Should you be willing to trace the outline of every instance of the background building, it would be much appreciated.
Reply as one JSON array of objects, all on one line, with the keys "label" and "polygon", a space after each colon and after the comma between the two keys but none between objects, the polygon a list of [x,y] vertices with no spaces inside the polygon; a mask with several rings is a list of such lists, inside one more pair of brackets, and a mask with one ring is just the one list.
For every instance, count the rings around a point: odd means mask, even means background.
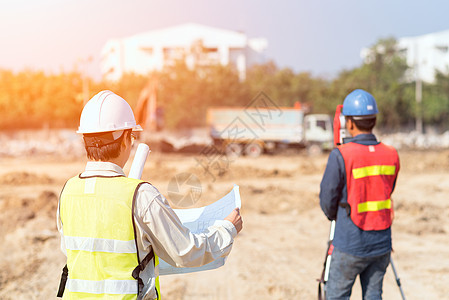
[{"label": "background building", "polygon": [[192,68],[198,65],[217,64],[235,66],[241,79],[245,78],[247,67],[255,63],[265,62],[263,53],[268,43],[265,38],[254,38],[250,39],[243,33],[215,28],[197,24],[189,23],[181,25],[139,34],[121,39],[110,39],[103,48],[101,55],[101,72],[106,80],[118,80],[125,72],[133,72],[139,74],[146,74],[154,70],[161,70],[166,66],[170,66],[178,60],[184,60],[187,65]]},{"label": "background building", "polygon": [[423,81],[431,83],[434,82],[436,70],[437,70],[443,73],[447,73],[449,69],[449,30],[413,37],[405,37],[398,40],[399,49],[404,53],[408,65],[414,69],[414,75]]},{"label": "background building", "polygon": [[[417,79],[430,83],[434,83],[436,70],[441,72],[447,74],[449,70],[449,30],[432,33],[419,36],[399,38],[397,42],[398,49],[404,56],[408,65],[412,68],[408,74],[408,78],[411,82]],[[361,56],[365,62],[369,61],[370,55],[369,56],[370,51],[367,47],[361,50]]]}]

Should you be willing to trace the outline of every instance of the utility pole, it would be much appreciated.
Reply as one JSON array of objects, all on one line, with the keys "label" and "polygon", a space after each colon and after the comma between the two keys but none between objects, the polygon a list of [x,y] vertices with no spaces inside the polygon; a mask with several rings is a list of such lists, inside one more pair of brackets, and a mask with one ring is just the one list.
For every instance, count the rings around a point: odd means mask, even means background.
[{"label": "utility pole", "polygon": [[89,58],[84,59],[78,58],[78,63],[82,65],[81,67],[82,85],[83,105],[85,105],[89,100],[89,92],[90,94],[89,88],[89,84],[88,77],[87,72],[88,74],[88,68],[93,59],[92,56],[87,57]]},{"label": "utility pole", "polygon": [[417,75],[415,83],[415,89],[416,109],[416,129],[419,133],[423,133],[423,129],[422,110],[422,80]]},{"label": "utility pole", "polygon": [[414,68],[415,78],[415,90],[416,112],[416,117],[415,130],[420,133],[423,133],[422,107],[422,80],[420,76],[419,69],[418,49],[417,42],[415,42]]}]

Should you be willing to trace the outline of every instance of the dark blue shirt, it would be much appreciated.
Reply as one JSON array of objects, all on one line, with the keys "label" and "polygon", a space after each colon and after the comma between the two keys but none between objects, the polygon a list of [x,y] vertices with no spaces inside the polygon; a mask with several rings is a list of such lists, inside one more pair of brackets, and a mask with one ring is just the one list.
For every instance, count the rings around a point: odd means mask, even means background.
[{"label": "dark blue shirt", "polygon": [[[347,203],[347,196],[346,175],[345,166],[342,154],[338,149],[334,149],[330,154],[324,175],[323,176],[320,187],[320,205],[325,215],[331,220],[336,220],[335,235],[334,233],[333,245],[341,251],[359,257],[368,257],[381,255],[391,251],[392,247],[391,242],[391,228],[379,231],[366,231],[362,230],[356,226],[348,215],[345,208],[339,206],[340,202]],[[376,145],[379,143],[373,134],[360,134],[350,140],[352,142],[364,145]]]}]

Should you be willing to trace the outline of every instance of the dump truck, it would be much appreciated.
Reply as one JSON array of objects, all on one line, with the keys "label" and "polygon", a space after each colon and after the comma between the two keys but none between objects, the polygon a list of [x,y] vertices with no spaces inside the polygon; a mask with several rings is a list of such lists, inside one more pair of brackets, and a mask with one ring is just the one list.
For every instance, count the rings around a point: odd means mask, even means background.
[{"label": "dump truck", "polygon": [[306,148],[309,154],[313,154],[320,153],[324,150],[332,149],[333,145],[333,139],[332,120],[330,116],[325,114],[305,114],[303,109],[291,107],[210,107],[207,113],[207,121],[211,138],[216,146],[221,148],[228,155],[234,156],[245,155],[256,157],[265,152],[273,152],[277,149],[283,149],[291,147]]}]

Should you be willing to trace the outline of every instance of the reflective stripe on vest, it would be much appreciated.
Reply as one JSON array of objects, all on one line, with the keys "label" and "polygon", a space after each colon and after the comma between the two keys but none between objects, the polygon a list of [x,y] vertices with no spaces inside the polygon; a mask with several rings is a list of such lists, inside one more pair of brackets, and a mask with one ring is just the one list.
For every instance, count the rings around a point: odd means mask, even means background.
[{"label": "reflective stripe on vest", "polygon": [[392,165],[393,166],[387,165],[373,165],[375,166],[371,166],[354,169],[352,170],[354,179],[357,179],[369,176],[386,175],[394,175],[396,170],[396,166]]},{"label": "reflective stripe on vest", "polygon": [[66,289],[73,293],[74,292],[79,292],[93,294],[137,294],[137,287],[136,280],[106,280],[98,281],[75,279],[68,279]]},{"label": "reflective stripe on vest", "polygon": [[109,239],[100,239],[85,237],[80,237],[64,236],[65,245],[67,249],[74,250],[80,250],[94,252],[101,252],[124,253],[136,253],[136,245],[134,240],[124,241],[115,240]]},{"label": "reflective stripe on vest", "polygon": [[77,299],[85,297],[100,298],[105,297],[113,299],[136,299],[138,291],[138,281],[133,278],[131,274],[138,264],[138,260],[133,223],[132,204],[135,191],[137,187],[142,181],[123,177],[111,177],[107,178],[97,177],[82,179],[78,177],[74,177],[67,182],[61,195],[60,204],[60,214],[63,227],[65,245],[67,250],[67,264],[69,272],[69,276],[63,298],[68,299]]},{"label": "reflective stripe on vest", "polygon": [[361,213],[371,211],[377,211],[385,209],[391,209],[391,199],[387,199],[389,200],[379,201],[370,201],[358,204],[358,212]]},{"label": "reflective stripe on vest", "polygon": [[392,147],[382,144],[367,146],[355,143],[348,143],[339,147],[345,163],[347,191],[347,201],[351,208],[351,219],[355,225],[364,230],[383,230],[389,228],[392,222],[393,210],[391,195],[393,188],[399,169],[399,158],[395,149]]}]

